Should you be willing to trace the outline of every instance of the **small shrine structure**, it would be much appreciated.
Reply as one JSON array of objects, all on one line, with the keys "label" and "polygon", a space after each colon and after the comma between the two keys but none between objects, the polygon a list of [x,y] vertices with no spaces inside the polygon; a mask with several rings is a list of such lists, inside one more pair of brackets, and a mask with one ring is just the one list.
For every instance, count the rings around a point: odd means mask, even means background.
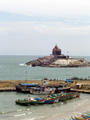
[{"label": "small shrine structure", "polygon": [[56,44],[52,51],[52,55],[57,57],[60,58],[69,58],[69,56],[66,56],[62,54],[62,51]]}]

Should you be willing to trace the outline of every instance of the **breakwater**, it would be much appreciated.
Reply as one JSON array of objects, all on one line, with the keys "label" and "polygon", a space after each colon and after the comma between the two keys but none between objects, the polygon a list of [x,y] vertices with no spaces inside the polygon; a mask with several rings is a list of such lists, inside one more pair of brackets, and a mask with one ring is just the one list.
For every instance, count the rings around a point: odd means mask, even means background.
[{"label": "breakwater", "polygon": [[0,88],[0,92],[7,92],[12,91],[16,91],[16,88],[12,87],[3,87],[5,88]]},{"label": "breakwater", "polygon": [[[64,80],[46,80],[47,84],[50,85],[54,86],[57,85],[61,85],[66,87],[70,87],[70,90],[73,91],[84,93],[90,93],[90,80],[73,80],[73,83],[69,82],[65,82]],[[5,81],[0,81],[0,92],[7,91],[16,91],[16,86],[19,84],[24,83],[28,83],[26,84],[30,83],[37,84],[42,86],[43,82],[43,80],[3,80]]]}]

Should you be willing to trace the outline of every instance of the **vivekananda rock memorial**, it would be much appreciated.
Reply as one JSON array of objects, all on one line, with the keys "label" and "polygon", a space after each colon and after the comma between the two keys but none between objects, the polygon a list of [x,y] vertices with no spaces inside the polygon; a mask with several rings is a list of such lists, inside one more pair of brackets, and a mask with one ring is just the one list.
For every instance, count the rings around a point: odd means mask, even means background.
[{"label": "vivekananda rock memorial", "polygon": [[41,58],[39,58],[35,60],[30,61],[24,64],[29,65],[33,67],[37,66],[48,67],[83,67],[90,66],[90,62],[87,61],[87,60],[80,58],[82,59],[78,58],[72,58],[68,56],[66,56],[62,54],[62,51],[57,45],[53,48],[52,53],[50,56],[46,56]]}]

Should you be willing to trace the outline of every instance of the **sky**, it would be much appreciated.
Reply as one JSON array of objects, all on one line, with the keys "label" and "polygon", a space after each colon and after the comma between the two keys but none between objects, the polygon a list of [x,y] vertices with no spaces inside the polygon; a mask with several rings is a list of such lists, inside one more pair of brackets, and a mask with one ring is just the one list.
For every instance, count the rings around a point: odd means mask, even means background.
[{"label": "sky", "polygon": [[90,56],[90,5],[90,0],[0,0],[0,55],[47,55],[51,54],[52,50],[52,49],[56,44],[62,49],[62,53],[66,55],[81,56]]}]

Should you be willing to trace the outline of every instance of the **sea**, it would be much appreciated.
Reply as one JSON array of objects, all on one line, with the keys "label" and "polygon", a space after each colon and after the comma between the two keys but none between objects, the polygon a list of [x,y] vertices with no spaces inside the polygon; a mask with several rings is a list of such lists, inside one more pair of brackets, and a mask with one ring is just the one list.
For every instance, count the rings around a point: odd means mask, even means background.
[{"label": "sea", "polygon": [[[81,94],[79,98],[74,99],[66,101],[67,102],[62,102],[50,105],[30,106],[20,106],[15,104],[15,100],[19,99],[23,99],[28,97],[31,96],[38,97],[34,95],[20,93],[14,92],[0,92],[0,120],[69,120],[71,116],[78,116],[83,112],[85,112],[90,111],[90,95],[88,94]],[[74,68],[76,67],[70,68],[57,68],[41,67],[37,67],[25,66],[25,63],[32,60],[36,59],[39,57],[43,57],[41,56],[16,56],[10,55],[12,56],[7,55],[9,56],[0,56],[0,80],[34,80],[42,80],[45,78],[51,79],[62,80],[68,79],[74,77],[76,77],[90,79],[90,67],[82,67]],[[75,56],[75,58],[84,58],[90,61],[90,57],[86,56]],[[42,97],[41,95],[40,97]]]}]

